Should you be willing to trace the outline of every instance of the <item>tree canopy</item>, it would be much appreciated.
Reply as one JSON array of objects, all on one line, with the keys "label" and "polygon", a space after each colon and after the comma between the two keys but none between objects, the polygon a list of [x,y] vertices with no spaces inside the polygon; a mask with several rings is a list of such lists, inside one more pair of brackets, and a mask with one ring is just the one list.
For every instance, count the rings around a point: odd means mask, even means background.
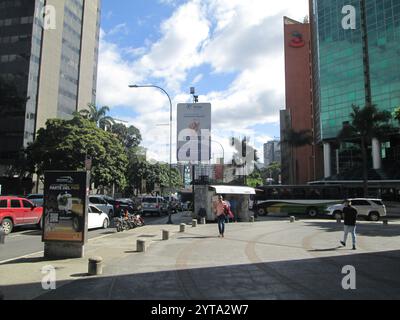
[{"label": "tree canopy", "polygon": [[84,162],[87,156],[92,158],[92,173],[91,177],[96,187],[103,186],[108,186],[114,183],[122,188],[126,187],[126,181],[125,172],[128,164],[128,160],[122,143],[112,134],[98,128],[95,123],[83,118],[84,117],[76,116],[71,120],[52,119],[47,121],[46,128],[39,129],[37,138],[34,143],[29,146],[26,151],[27,157],[31,162],[31,168],[35,167],[37,173],[42,174],[47,170],[77,170],[84,169]]},{"label": "tree canopy", "polygon": [[115,122],[113,118],[109,116],[107,116],[107,114],[110,110],[108,106],[104,106],[100,108],[93,104],[88,104],[88,109],[84,109],[79,111],[78,114],[84,118],[92,122],[96,123],[96,125],[100,128],[104,129],[108,127],[111,127]]}]

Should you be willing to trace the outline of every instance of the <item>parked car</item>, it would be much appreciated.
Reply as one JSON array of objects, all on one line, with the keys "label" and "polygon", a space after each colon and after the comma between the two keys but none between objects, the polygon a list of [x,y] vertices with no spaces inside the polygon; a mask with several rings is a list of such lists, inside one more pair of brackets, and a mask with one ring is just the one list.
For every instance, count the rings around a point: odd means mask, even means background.
[{"label": "parked car", "polygon": [[99,228],[107,229],[108,228],[110,224],[110,220],[108,215],[104,212],[95,206],[93,205],[89,205],[88,208],[88,228],[89,230]]},{"label": "parked car", "polygon": [[160,216],[168,211],[168,202],[163,197],[157,196],[146,196],[142,198],[142,210],[144,215],[147,213],[154,214],[158,214],[156,215]]},{"label": "parked car", "polygon": [[110,217],[112,217],[114,214],[114,205],[110,204],[106,199],[106,196],[100,195],[91,195],[87,198],[89,198],[89,205],[93,205],[97,207],[99,209],[104,212]]},{"label": "parked car", "polygon": [[141,203],[138,202],[138,201],[128,198],[123,198],[115,200],[119,203],[122,208],[127,208],[130,214],[141,213],[142,209]]},{"label": "parked car", "polygon": [[42,194],[31,194],[27,196],[27,199],[34,203],[37,207],[43,207],[44,203],[44,195]]},{"label": "parked car", "polygon": [[0,226],[6,234],[10,234],[13,230],[15,226],[32,225],[42,226],[42,222],[43,208],[35,206],[34,203],[27,199],[18,197],[13,197],[8,196],[4,197],[0,197]]},{"label": "parked car", "polygon": [[[352,205],[357,211],[359,217],[363,217],[371,221],[379,221],[383,217],[387,215],[386,207],[383,203],[381,199],[369,199],[360,198],[356,199],[349,199]],[[332,216],[336,219],[343,219],[343,212],[344,204],[339,204],[328,207],[326,213],[328,216]]]}]

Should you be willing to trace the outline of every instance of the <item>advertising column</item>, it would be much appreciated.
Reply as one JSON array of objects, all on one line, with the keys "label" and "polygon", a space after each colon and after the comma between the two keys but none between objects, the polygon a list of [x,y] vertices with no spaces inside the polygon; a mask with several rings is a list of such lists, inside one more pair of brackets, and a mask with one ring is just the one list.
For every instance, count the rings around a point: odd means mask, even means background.
[{"label": "advertising column", "polygon": [[87,197],[89,189],[89,176],[87,172],[45,172],[44,200],[44,223],[42,240],[45,244],[44,254],[46,258],[80,258],[84,256],[84,246],[87,240]]}]

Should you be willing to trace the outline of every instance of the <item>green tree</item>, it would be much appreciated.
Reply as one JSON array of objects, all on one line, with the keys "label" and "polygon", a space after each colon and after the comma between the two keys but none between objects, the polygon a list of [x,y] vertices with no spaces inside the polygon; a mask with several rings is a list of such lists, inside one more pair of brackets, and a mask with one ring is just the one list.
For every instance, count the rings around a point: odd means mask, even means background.
[{"label": "green tree", "polygon": [[361,148],[362,161],[363,165],[363,174],[364,196],[366,197],[368,193],[368,164],[367,147],[372,143],[372,139],[376,138],[380,139],[386,135],[392,133],[394,129],[389,122],[392,117],[391,113],[387,111],[379,111],[375,105],[366,105],[364,108],[354,105],[352,107],[353,111],[350,115],[351,119],[351,123],[346,123],[338,135],[338,141],[349,141],[359,143]]},{"label": "green tree", "polygon": [[282,141],[281,143],[287,146],[290,150],[291,167],[290,174],[290,184],[298,184],[298,171],[297,169],[298,165],[297,161],[295,161],[298,149],[302,147],[307,146],[312,144],[313,140],[310,130],[300,130],[298,131],[290,128],[284,131]]},{"label": "green tree", "polygon": [[247,186],[255,188],[256,187],[264,185],[263,179],[261,173],[261,172],[258,168],[254,168],[256,169],[247,177],[247,182],[246,180]]},{"label": "green tree", "polygon": [[47,170],[77,170],[84,169],[84,162],[87,156],[92,157],[92,166],[91,177],[96,187],[105,187],[114,184],[121,188],[126,188],[126,168],[128,164],[128,160],[123,146],[119,140],[112,134],[98,128],[95,123],[83,118],[84,117],[76,116],[71,120],[52,119],[47,121],[46,128],[39,129],[37,139],[26,150],[27,157],[31,162],[31,170],[37,172],[40,176]]},{"label": "green tree", "polygon": [[123,144],[126,148],[135,148],[139,146],[142,140],[142,137],[140,131],[136,127],[132,126],[127,127],[123,124],[119,123],[114,123],[111,128],[111,132],[114,133]]},{"label": "green tree", "polygon": [[146,160],[145,150],[140,147],[133,147],[126,150],[128,159],[128,163],[126,176],[128,181],[128,185],[133,188],[137,190],[143,191],[142,188],[142,181],[147,179],[150,174],[150,164]]},{"label": "green tree", "polygon": [[263,180],[264,184],[268,179],[273,179],[273,180],[276,184],[280,181],[279,180],[281,173],[281,164],[277,162],[272,162],[267,168],[263,168],[261,171],[261,176]]},{"label": "green tree", "polygon": [[[104,130],[107,128],[111,128],[114,124],[115,122],[113,118],[109,116],[107,116],[107,114],[110,110],[109,106],[104,106],[99,109],[96,105],[92,104],[88,104],[89,109],[84,109],[79,111],[78,114],[84,118],[93,122],[100,128]],[[76,112],[75,115],[77,115]]]}]

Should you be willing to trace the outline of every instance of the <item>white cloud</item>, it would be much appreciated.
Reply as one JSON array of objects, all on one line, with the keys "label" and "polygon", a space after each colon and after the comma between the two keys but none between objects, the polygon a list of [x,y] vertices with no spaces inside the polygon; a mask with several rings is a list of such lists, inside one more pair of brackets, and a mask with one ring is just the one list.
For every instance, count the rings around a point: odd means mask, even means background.
[{"label": "white cloud", "polygon": [[[279,122],[279,111],[284,105],[283,15],[300,20],[307,14],[309,0],[282,0],[278,2],[261,0],[191,0],[181,5],[172,0],[159,0],[177,7],[171,17],[160,24],[161,37],[155,42],[147,42],[138,48],[120,48],[102,32],[100,50],[98,93],[98,103],[102,105],[130,107],[139,116],[129,120],[141,130],[145,138],[144,146],[149,148],[149,153],[165,161],[169,159],[165,152],[169,137],[168,127],[156,127],[157,124],[169,122],[169,102],[162,92],[151,89],[129,89],[127,85],[153,83],[163,86],[171,93],[174,106],[178,103],[191,101],[190,95],[184,93],[188,84],[199,84],[203,81],[212,81],[212,75],[207,75],[202,72],[196,74],[194,78],[188,79],[189,72],[195,68],[209,64],[215,73],[227,73],[234,72],[238,75],[224,90],[209,92],[200,97],[200,101],[207,101],[213,103],[213,139],[220,139],[229,150],[229,135],[252,136],[257,146],[269,140],[268,132],[256,132],[250,128],[256,125],[268,126]],[[112,30],[124,30],[123,25],[117,26]],[[176,137],[174,122],[174,145]]]},{"label": "white cloud", "polygon": [[113,28],[107,33],[107,36],[112,36],[118,34],[122,34],[127,35],[129,33],[129,29],[126,23],[122,23],[117,25]]}]

